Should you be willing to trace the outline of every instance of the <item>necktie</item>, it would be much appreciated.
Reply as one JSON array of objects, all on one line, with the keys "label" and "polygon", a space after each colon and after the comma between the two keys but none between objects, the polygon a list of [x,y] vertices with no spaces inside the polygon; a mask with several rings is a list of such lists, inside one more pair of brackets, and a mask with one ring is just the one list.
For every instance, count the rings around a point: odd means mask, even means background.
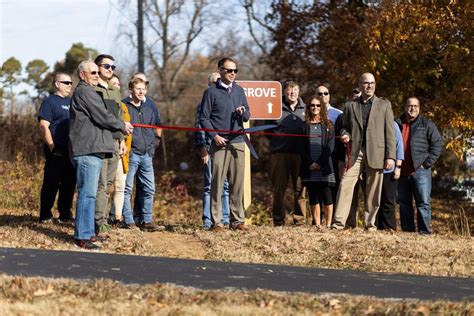
[{"label": "necktie", "polygon": [[232,89],[232,88],[230,85],[228,88],[227,86],[227,91],[230,96]]}]

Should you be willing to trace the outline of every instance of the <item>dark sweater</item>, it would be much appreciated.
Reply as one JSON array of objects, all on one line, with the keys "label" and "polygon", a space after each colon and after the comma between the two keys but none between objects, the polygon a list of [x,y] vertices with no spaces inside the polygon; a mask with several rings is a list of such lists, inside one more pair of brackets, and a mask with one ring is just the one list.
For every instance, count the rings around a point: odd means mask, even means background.
[{"label": "dark sweater", "polygon": [[70,122],[69,135],[70,157],[92,154],[109,154],[114,152],[114,145],[111,132],[125,130],[125,123],[121,120],[117,119],[114,115],[108,112],[102,99],[93,87],[81,80],[77,86],[72,97],[70,112]]},{"label": "dark sweater", "polygon": [[[331,157],[332,151],[333,153],[335,143],[334,132],[334,128],[328,128],[321,123],[322,130],[321,141],[322,151],[320,156],[317,162],[312,160],[310,152],[311,141],[310,137],[306,137],[302,142],[302,148],[301,153],[302,159],[301,168],[300,174],[302,178],[308,178],[311,176],[311,172],[309,169],[310,165],[315,162],[320,166],[321,175],[325,176],[334,173],[333,163]],[[310,130],[311,126],[305,123],[302,127],[302,134],[310,136]]]},{"label": "dark sweater", "polygon": [[[278,126],[273,133],[298,134],[301,132],[305,117],[305,104],[300,97],[294,112],[284,100],[282,106],[282,115],[280,119],[275,121],[268,121],[268,124],[277,124]],[[270,143],[270,149],[272,153],[292,153],[297,154],[301,152],[301,140],[299,137],[285,136],[271,136]]]},{"label": "dark sweater", "polygon": [[[247,101],[243,88],[238,85],[234,82],[232,85],[232,89],[230,95],[227,91],[218,81],[216,85],[212,85],[204,92],[201,104],[200,122],[202,127],[208,129],[237,131],[243,129],[243,122],[247,122],[250,117],[249,107]],[[223,132],[206,132],[211,139],[218,134],[233,143],[239,142],[243,141],[242,136],[238,134],[234,134]],[[245,111],[241,117],[235,114],[235,109],[241,106],[245,106]]]}]

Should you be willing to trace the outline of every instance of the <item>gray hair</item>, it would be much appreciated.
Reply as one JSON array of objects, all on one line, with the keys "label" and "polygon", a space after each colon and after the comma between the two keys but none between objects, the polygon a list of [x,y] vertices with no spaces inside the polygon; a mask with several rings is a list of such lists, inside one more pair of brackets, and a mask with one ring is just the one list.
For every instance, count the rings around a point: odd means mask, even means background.
[{"label": "gray hair", "polygon": [[94,61],[93,61],[89,59],[90,60],[85,60],[81,62],[78,66],[77,71],[77,75],[80,80],[80,74],[82,71],[86,71],[87,67],[86,66],[87,63],[93,63],[94,65]]}]

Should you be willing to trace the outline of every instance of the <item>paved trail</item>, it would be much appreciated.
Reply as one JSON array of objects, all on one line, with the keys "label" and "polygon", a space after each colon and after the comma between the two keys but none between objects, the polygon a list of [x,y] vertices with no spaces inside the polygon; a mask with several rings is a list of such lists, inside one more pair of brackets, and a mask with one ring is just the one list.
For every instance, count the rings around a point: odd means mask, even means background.
[{"label": "paved trail", "polygon": [[460,300],[474,300],[474,278],[434,277],[364,272],[343,270],[318,269],[275,265],[232,263],[198,260],[108,254],[104,253],[60,251],[25,249],[0,248],[0,273],[25,276],[58,277],[78,279],[94,279],[107,278],[130,284],[138,284],[167,283],[204,289],[221,289],[225,288],[242,289],[251,289],[262,288],[276,291],[303,292],[318,294],[327,293],[365,295],[383,298],[407,298],[428,300],[435,299]]}]

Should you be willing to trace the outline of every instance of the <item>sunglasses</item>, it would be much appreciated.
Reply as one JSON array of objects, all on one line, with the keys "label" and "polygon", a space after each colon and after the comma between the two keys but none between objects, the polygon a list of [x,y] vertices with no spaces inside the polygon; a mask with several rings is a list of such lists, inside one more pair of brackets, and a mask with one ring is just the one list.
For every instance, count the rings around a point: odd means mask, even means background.
[{"label": "sunglasses", "polygon": [[117,69],[116,68],[116,66],[114,65],[108,64],[107,63],[99,65],[102,66],[106,69],[107,69],[107,70],[111,68],[113,70]]},{"label": "sunglasses", "polygon": [[98,71],[94,71],[88,72],[84,71],[84,72],[89,73],[92,75],[97,75],[100,73]]},{"label": "sunglasses", "polygon": [[222,67],[220,68],[224,70],[227,71],[225,72],[229,74],[233,72],[236,74],[238,73],[238,69],[230,69]]},{"label": "sunglasses", "polygon": [[72,85],[73,84],[72,81],[58,81],[61,83],[67,85]]},{"label": "sunglasses", "polygon": [[319,107],[317,108],[321,107],[321,104],[316,104],[312,103],[311,102],[310,107]]},{"label": "sunglasses", "polygon": [[318,92],[318,96],[322,96],[325,95],[325,96],[329,95],[329,92]]}]

